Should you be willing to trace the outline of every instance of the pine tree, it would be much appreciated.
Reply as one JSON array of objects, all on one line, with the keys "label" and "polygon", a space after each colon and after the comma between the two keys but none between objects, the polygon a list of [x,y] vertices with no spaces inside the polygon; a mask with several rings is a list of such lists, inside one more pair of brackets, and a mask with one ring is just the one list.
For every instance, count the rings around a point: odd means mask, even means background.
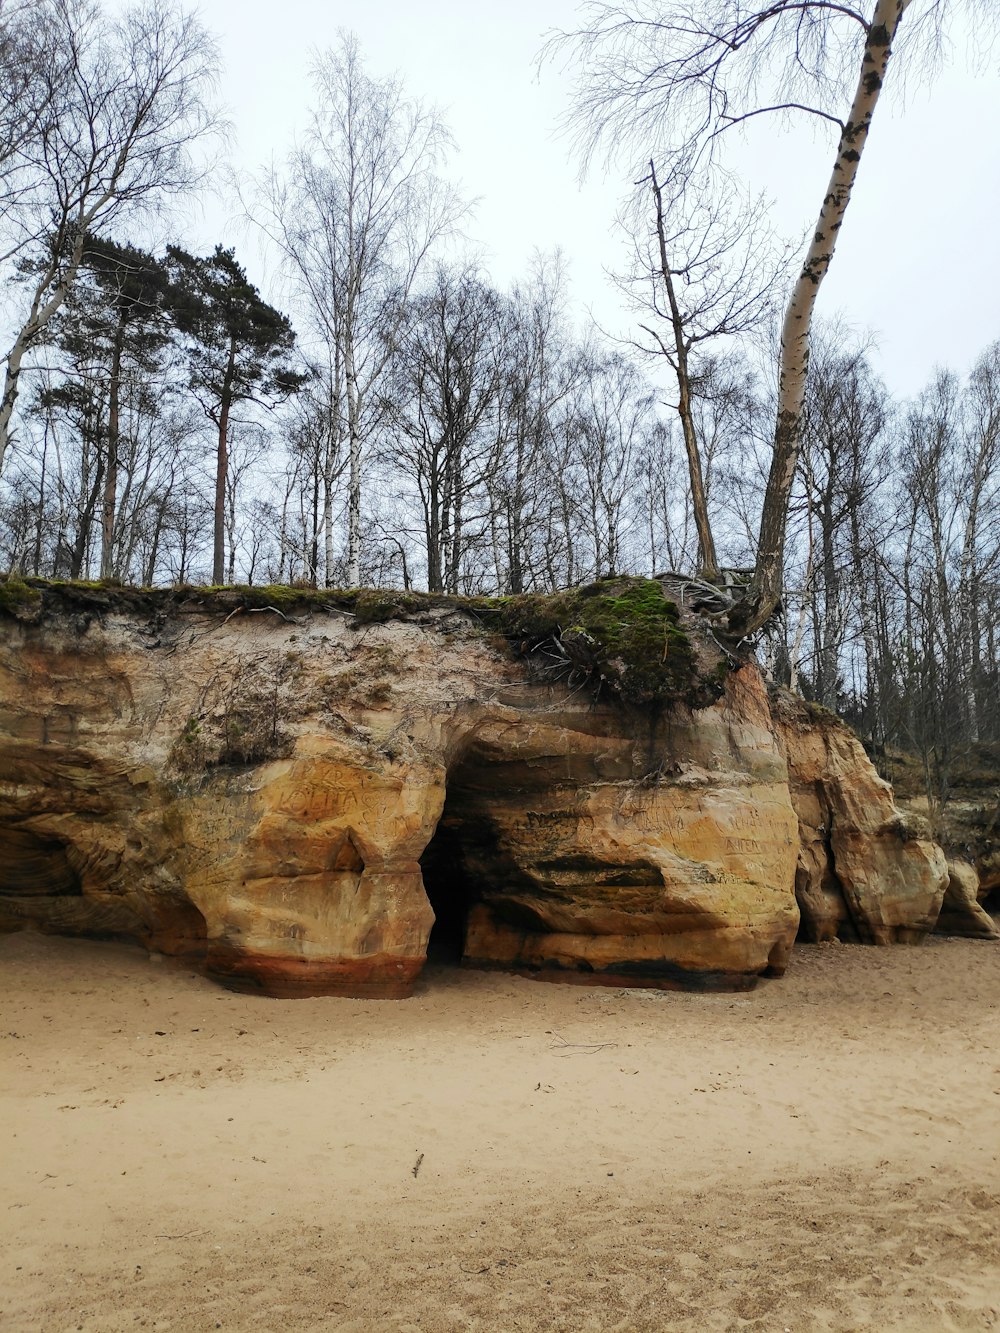
[{"label": "pine tree", "polygon": [[[90,530],[100,501],[101,523],[100,578],[114,576],[114,546],[121,444],[122,388],[128,378],[145,389],[161,369],[161,356],[171,340],[171,330],[163,309],[168,277],[162,263],[138,248],[88,235],[82,247],[78,279],[63,309],[53,322],[50,343],[69,358],[69,368],[63,383],[44,389],[39,396],[39,406],[65,414],[76,427],[82,449],[91,455],[94,464],[85,468],[91,482],[88,495],[81,497],[81,519],[71,562],[74,576],[81,572]],[[156,394],[141,394],[147,408],[156,403]]]},{"label": "pine tree", "polygon": [[107,459],[104,481],[100,578],[112,578],[120,441],[120,411],[123,365],[131,363],[138,375],[146,380],[158,372],[160,355],[170,341],[170,331],[163,309],[167,283],[165,267],[151,255],[132,247],[97,238],[88,238],[82,262],[84,271],[89,273],[103,298],[110,355],[108,383]]},{"label": "pine tree", "polygon": [[213,583],[222,584],[225,576],[225,534],[226,488],[229,466],[229,436],[232,410],[239,402],[262,402],[272,407],[303,387],[308,377],[297,371],[291,361],[296,336],[287,317],[264,301],[231,251],[218,246],[209,257],[195,257],[176,246],[169,246],[166,261],[170,274],[169,302],[173,321],[184,339],[191,386],[218,433],[214,518]]}]

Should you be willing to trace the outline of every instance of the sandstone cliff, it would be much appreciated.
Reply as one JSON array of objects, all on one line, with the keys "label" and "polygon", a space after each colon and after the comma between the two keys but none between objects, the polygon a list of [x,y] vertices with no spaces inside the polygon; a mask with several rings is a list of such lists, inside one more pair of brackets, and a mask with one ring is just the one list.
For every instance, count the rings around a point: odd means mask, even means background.
[{"label": "sandstone cliff", "polygon": [[739,988],[784,968],[803,914],[807,937],[915,942],[935,924],[947,881],[943,854],[901,818],[856,741],[833,718],[814,719],[788,697],[771,701],[753,664],[728,669],[717,647],[646,582],[586,589],[587,602],[456,602],[432,598],[247,591],[129,592],[66,585],[6,590],[0,601],[0,927],[122,936],[163,952],[196,955],[219,980],[277,995],[407,995],[432,948],[454,947],[469,962],[624,983]]},{"label": "sandstone cliff", "polygon": [[891,787],[876,774],[857,738],[827,710],[808,704],[785,690],[772,695],[772,714],[779,743],[788,762],[790,794],[799,822],[799,851],[796,872],[796,894],[802,914],[801,936],[815,942],[837,939],[877,944],[917,941],[937,924],[949,872],[943,850],[929,838],[921,820],[896,808]]}]

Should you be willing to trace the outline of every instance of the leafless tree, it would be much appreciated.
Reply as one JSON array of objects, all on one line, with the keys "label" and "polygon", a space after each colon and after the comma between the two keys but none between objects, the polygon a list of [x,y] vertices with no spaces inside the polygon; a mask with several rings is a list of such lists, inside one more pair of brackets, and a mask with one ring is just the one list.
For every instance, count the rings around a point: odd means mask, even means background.
[{"label": "leafless tree", "polygon": [[126,211],[149,206],[193,185],[200,175],[191,147],[218,124],[207,104],[216,68],[216,49],[199,22],[167,1],[128,9],[114,21],[88,0],[43,0],[29,8],[38,14],[46,44],[47,85],[29,99],[22,133],[12,143],[8,129],[8,155],[17,191],[4,207],[6,261],[17,258],[28,273],[28,307],[5,358],[5,377],[0,410],[0,469],[4,463],[24,359],[64,302],[78,272],[87,234],[107,228]]},{"label": "leafless tree", "polygon": [[801,544],[807,549],[797,596],[801,609],[800,627],[810,626],[808,657],[803,634],[790,653],[793,673],[807,672],[811,696],[828,708],[837,709],[848,651],[856,632],[864,639],[871,635],[870,600],[873,555],[862,529],[874,523],[873,500],[886,483],[891,466],[889,430],[890,405],[887,391],[870,366],[867,345],[837,323],[816,330],[803,414],[799,477],[802,494]]},{"label": "leafless tree", "polygon": [[[0,220],[9,226],[33,184],[29,170],[32,156],[29,146],[53,128],[60,95],[68,75],[66,55],[59,42],[57,6],[38,4],[35,0],[5,0],[0,7]],[[12,237],[7,235],[4,242],[9,246]]]},{"label": "leafless tree", "polygon": [[898,579],[903,593],[904,677],[900,694],[904,704],[905,738],[924,757],[929,797],[944,803],[955,759],[981,738],[995,738],[997,669],[995,608],[991,611],[991,592],[1000,581],[1000,348],[995,344],[978,361],[965,386],[954,374],[941,370],[907,414],[899,458],[905,485],[905,543],[900,554]]},{"label": "leafless tree", "polygon": [[[579,29],[554,35],[546,52],[570,51],[578,70],[572,114],[585,156],[602,144],[646,152],[650,143],[660,143],[680,174],[715,158],[726,132],[758,116],[804,114],[833,127],[837,140],[831,177],[788,302],[782,328],[780,380],[770,472],[762,512],[754,575],[746,594],[729,617],[732,630],[747,635],[765,624],[780,601],[788,509],[801,441],[801,416],[808,368],[810,328],[820,286],[830,266],[900,26],[907,16],[906,32],[938,39],[942,23],[961,6],[958,0],[870,0],[863,13],[857,3],[822,0],[773,0],[766,4],[735,0],[635,0],[624,7],[601,0],[588,0]],[[978,0],[967,0],[983,23],[996,18],[995,7]]]},{"label": "leafless tree", "polygon": [[559,470],[549,465],[555,431],[568,410],[582,367],[569,331],[565,308],[567,276],[561,253],[534,256],[526,280],[516,283],[503,304],[499,411],[502,454],[487,481],[491,502],[490,525],[496,588],[506,593],[521,593],[532,588],[556,586],[559,580],[553,573],[553,507],[556,502],[551,482]]},{"label": "leafless tree", "polygon": [[405,329],[400,335],[386,409],[388,454],[403,474],[410,477],[418,493],[423,517],[429,591],[459,592],[463,560],[470,537],[483,535],[489,507],[487,481],[499,462],[501,436],[497,419],[501,372],[500,340],[502,312],[499,295],[470,268],[439,266],[429,289],[411,302]]},{"label": "leafless tree", "polygon": [[436,243],[454,229],[465,209],[455,192],[436,173],[453,141],[437,111],[407,97],[399,78],[377,79],[366,72],[356,36],[342,31],[337,46],[318,57],[313,73],[316,103],[303,144],[292,152],[285,172],[272,171],[263,183],[251,211],[285,256],[313,332],[327,348],[337,415],[345,432],[349,467],[347,580],[353,587],[359,582],[361,554],[362,466],[365,443],[377,425],[378,387],[390,361],[403,312]]},{"label": "leafless tree", "polygon": [[577,533],[568,535],[576,577],[602,577],[631,571],[629,538],[637,517],[632,501],[636,488],[635,468],[640,454],[656,423],[651,390],[633,363],[619,352],[603,354],[593,347],[582,349],[580,371],[569,409],[559,428],[564,442],[564,461],[558,483]]},{"label": "leafless tree", "polygon": [[698,436],[695,403],[699,358],[723,340],[760,329],[770,313],[784,271],[779,251],[774,247],[763,201],[746,200],[732,180],[714,184],[706,175],[696,188],[689,179],[674,177],[662,183],[653,159],[621,223],[630,239],[632,262],[629,272],[618,277],[617,285],[626,293],[644,338],[632,341],[639,350],[666,359],[677,384],[676,405],[687,461],[692,508],[698,539],[698,571],[709,580],[720,576],[704,478],[703,443]]}]

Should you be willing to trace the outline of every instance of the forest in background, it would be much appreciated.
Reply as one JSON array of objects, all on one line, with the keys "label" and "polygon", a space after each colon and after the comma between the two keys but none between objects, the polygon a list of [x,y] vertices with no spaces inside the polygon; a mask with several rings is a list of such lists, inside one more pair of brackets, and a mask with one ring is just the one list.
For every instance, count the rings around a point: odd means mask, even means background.
[{"label": "forest in background", "polygon": [[[769,235],[761,208],[731,183],[695,205],[661,185],[655,160],[618,219],[630,263],[615,277],[635,319],[617,337],[576,317],[561,255],[537,255],[515,286],[499,291],[465,237],[475,224],[446,173],[452,138],[437,113],[409,97],[401,80],[375,77],[350,35],[315,61],[313,118],[285,162],[239,185],[240,208],[265,237],[286,299],[279,311],[258,293],[232,249],[195,256],[178,243],[147,251],[152,219],[222,177],[224,140],[212,100],[215,47],[193,18],[169,6],[131,10],[113,22],[97,4],[10,4],[0,15],[3,314],[7,350],[0,422],[0,564],[13,573],[151,584],[226,582],[395,587],[504,595],[561,588],[615,574],[706,571],[706,535],[691,495],[700,486],[714,544],[714,572],[737,586],[753,565],[772,450],[776,396],[776,315],[788,287],[788,254]],[[876,755],[898,747],[919,755],[931,800],[946,800],[955,768],[1000,739],[1000,341],[984,349],[974,366],[940,370],[913,400],[895,401],[874,371],[866,338],[839,322],[814,330],[784,562],[782,611],[761,636],[760,651],[774,677],[847,718]]]}]

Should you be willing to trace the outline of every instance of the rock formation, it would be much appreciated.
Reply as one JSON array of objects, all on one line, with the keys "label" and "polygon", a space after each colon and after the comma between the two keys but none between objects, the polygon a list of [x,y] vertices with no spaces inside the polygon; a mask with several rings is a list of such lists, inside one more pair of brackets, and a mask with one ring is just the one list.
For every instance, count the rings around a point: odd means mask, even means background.
[{"label": "rock formation", "polygon": [[878,776],[856,737],[835,716],[782,690],[773,695],[773,716],[777,736],[789,766],[789,787],[799,826],[799,851],[796,872],[796,894],[802,914],[802,937],[815,943],[835,939],[876,944],[917,942],[935,925],[949,878],[944,853],[914,816],[903,814],[894,804],[891,787]]},{"label": "rock formation", "polygon": [[466,603],[415,596],[294,594],[286,590],[148,592],[51,585],[0,598],[0,926],[134,938],[153,950],[199,958],[218,980],[275,995],[408,995],[436,938],[452,934],[467,962],[622,983],[739,988],[784,969],[802,914],[808,938],[850,937],[881,943],[917,940],[934,925],[948,877],[940,850],[905,825],[856,741],[835,720],[810,718],[788,695],[773,703],[752,663],[726,671],[721,652],[646,582],[589,589],[590,603],[543,605],[543,599]]},{"label": "rock formation", "polygon": [[936,929],[941,933],[975,938],[1000,940],[1000,924],[987,912],[982,904],[989,899],[992,890],[989,878],[982,882],[975,866],[961,860],[949,859],[947,865],[949,878]]}]

